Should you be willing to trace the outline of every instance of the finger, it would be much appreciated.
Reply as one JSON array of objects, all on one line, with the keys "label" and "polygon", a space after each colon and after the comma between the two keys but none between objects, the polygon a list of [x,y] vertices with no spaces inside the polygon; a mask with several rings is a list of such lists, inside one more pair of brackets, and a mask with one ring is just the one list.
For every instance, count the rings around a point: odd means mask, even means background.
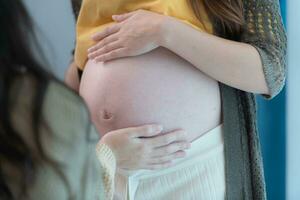
[{"label": "finger", "polygon": [[114,20],[117,22],[121,22],[127,19],[133,15],[135,13],[132,12],[127,13],[118,15],[113,15],[112,18]]},{"label": "finger", "polygon": [[92,53],[89,53],[88,56],[89,59],[95,59],[95,58],[108,53],[113,51],[114,50],[121,48],[122,48],[122,46],[119,41],[115,41],[115,42],[110,43],[97,50]]},{"label": "finger", "polygon": [[120,30],[120,26],[118,25],[112,25],[114,26],[110,26],[104,29],[104,30],[97,33],[93,35],[92,34],[92,39],[96,41],[97,41],[101,40],[109,35],[110,35],[119,31]]},{"label": "finger", "polygon": [[114,33],[113,35],[111,35],[103,39],[95,45],[91,47],[88,49],[88,53],[91,53],[101,48],[106,45],[115,41],[119,39],[118,38]]},{"label": "finger", "polygon": [[150,162],[155,163],[162,163],[174,160],[180,158],[182,158],[186,156],[186,152],[182,150],[178,150],[180,151],[177,151],[174,153],[164,156],[157,157],[153,157],[150,161]]},{"label": "finger", "polygon": [[118,58],[123,57],[126,55],[126,48],[118,48],[120,49],[116,49],[104,54],[99,56],[94,59],[97,62],[103,62],[111,60]]},{"label": "finger", "polygon": [[161,147],[153,149],[153,150],[151,154],[153,156],[165,156],[171,154],[172,154],[178,151],[182,151],[187,149],[190,148],[190,143],[186,142],[175,142],[168,145]]},{"label": "finger", "polygon": [[180,129],[168,133],[162,134],[152,138],[147,138],[143,139],[145,140],[144,142],[153,147],[161,147],[167,145],[171,143],[182,141],[187,141],[187,134],[185,130]]},{"label": "finger", "polygon": [[124,133],[128,134],[129,136],[134,138],[145,137],[151,137],[156,135],[160,133],[163,129],[163,127],[161,125],[157,124],[148,124],[150,125],[145,125],[137,127],[134,127],[123,129]]},{"label": "finger", "polygon": [[171,162],[167,162],[163,163],[155,164],[155,163],[147,165],[147,166],[143,168],[151,170],[156,170],[170,167],[174,164]]}]

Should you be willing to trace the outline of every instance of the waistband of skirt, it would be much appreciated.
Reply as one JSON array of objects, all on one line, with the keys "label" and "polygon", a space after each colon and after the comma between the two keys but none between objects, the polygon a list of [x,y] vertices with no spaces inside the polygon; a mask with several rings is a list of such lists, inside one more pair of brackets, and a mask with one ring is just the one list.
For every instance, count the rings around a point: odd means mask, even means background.
[{"label": "waistband of skirt", "polygon": [[159,176],[168,173],[172,172],[191,165],[198,164],[213,156],[224,152],[223,129],[223,124],[221,124],[216,127],[210,130],[202,135],[191,143],[191,148],[185,150],[186,154],[185,158],[180,158],[173,161],[174,165],[168,168],[161,169],[157,170],[131,170],[117,169],[117,173],[128,178],[143,178]]}]

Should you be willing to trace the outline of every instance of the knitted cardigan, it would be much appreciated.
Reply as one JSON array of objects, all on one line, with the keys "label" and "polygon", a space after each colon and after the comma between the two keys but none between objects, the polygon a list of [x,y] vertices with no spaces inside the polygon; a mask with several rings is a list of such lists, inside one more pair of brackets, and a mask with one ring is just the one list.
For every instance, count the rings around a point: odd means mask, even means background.
[{"label": "knitted cardigan", "polygon": [[[224,129],[225,157],[226,181],[226,198],[230,200],[253,199],[258,200],[267,198],[260,145],[257,127],[256,104],[255,95],[220,83],[222,102]],[[273,99],[282,89],[285,83],[286,73],[286,58],[287,40],[281,17],[279,2],[278,0],[243,0],[245,23],[240,42],[248,43],[256,48],[260,55],[266,80],[271,95],[261,95],[264,99],[269,100]],[[113,190],[113,170],[107,169],[109,165],[106,163],[111,163],[112,158],[108,159],[104,158],[101,154],[102,150],[107,153],[107,148],[103,147],[98,148],[98,156],[102,162],[106,182],[104,182],[105,191],[109,193]],[[80,8],[81,0],[71,0],[76,18]],[[253,81],[256,81],[254,76]]]}]

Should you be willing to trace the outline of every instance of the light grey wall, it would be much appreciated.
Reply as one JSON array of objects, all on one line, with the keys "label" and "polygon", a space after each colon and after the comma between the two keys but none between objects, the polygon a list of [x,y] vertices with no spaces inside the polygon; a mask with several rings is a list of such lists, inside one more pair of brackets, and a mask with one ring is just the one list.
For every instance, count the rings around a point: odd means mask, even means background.
[{"label": "light grey wall", "polygon": [[75,28],[75,24],[74,19],[72,13],[71,4],[71,0],[24,0],[24,4],[25,3],[30,13],[37,25],[37,32],[39,41],[46,57],[49,62],[51,69],[59,78],[63,78],[66,69],[69,63],[71,56],[71,51],[74,46]]},{"label": "light grey wall", "polygon": [[300,37],[299,39],[300,29],[299,22],[300,18],[300,14],[299,10],[300,6],[300,0],[288,0],[288,40],[288,68],[287,91],[287,155],[287,200],[293,200],[300,199],[300,115],[300,66]]}]

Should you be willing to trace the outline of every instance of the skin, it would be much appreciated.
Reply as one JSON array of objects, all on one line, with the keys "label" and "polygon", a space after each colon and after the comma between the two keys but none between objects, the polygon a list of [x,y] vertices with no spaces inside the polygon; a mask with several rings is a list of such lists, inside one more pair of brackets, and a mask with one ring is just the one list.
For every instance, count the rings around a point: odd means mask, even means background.
[{"label": "skin", "polygon": [[181,158],[185,156],[185,149],[190,148],[190,143],[186,142],[187,133],[183,130],[177,130],[158,135],[163,131],[161,125],[152,124],[138,127],[134,127],[116,130],[117,131],[112,131],[105,135],[101,138],[100,143],[103,143],[109,146],[112,150],[116,158],[118,168],[129,169],[151,169],[149,170],[159,169],[171,166],[174,159]]},{"label": "skin", "polygon": [[208,131],[217,126],[221,123],[221,99],[218,82],[204,74],[182,58],[165,48],[159,47],[150,52],[138,56],[122,58],[103,63],[104,62],[96,63],[92,60],[88,60],[84,68],[84,72],[80,84],[80,95],[85,101],[90,111],[91,119],[101,135],[113,130],[155,122],[164,125],[165,131],[170,131],[176,128],[181,128],[188,132],[188,141],[192,142]]},{"label": "skin", "polygon": [[[258,51],[252,46],[248,44],[224,39],[192,28],[188,25],[177,20],[175,18],[144,10],[139,10],[123,14],[111,16],[117,23],[94,35],[91,38],[99,42],[88,50],[88,57],[98,62],[103,62],[121,57],[141,55],[154,49],[160,46],[167,48],[191,63],[197,68],[214,79],[230,86],[244,91],[261,94],[269,94],[269,92],[263,71],[261,60]],[[219,69],[222,65],[222,70]]]},{"label": "skin", "polygon": [[[125,169],[147,169],[151,170],[160,169],[172,166],[172,162],[176,159],[185,157],[185,150],[189,148],[191,144],[188,141],[188,137],[187,132],[181,129],[161,134],[163,129],[162,125],[152,124],[135,127],[125,128],[109,132],[103,136],[99,142],[108,145],[113,152],[117,162],[117,167]],[[72,89],[77,92],[79,91],[79,87],[80,85],[77,73],[77,68],[74,62],[72,61],[65,76],[65,83]]]},{"label": "skin", "polygon": [[71,89],[78,93],[80,84],[79,78],[77,74],[77,67],[74,61],[72,61],[69,66],[65,74],[64,80],[66,85]]},{"label": "skin", "polygon": [[[191,144],[188,141],[188,134],[182,129],[169,132],[162,134],[161,133],[163,129],[161,125],[152,124],[135,127],[125,128],[109,132],[103,136],[99,142],[108,145],[113,152],[117,162],[117,167],[125,169],[147,169],[151,170],[160,169],[172,166],[173,161],[176,159],[185,157],[185,150],[189,148]],[[65,83],[72,89],[77,92],[79,91],[80,82],[77,73],[77,67],[75,63],[71,62],[65,76]]]},{"label": "skin", "polygon": [[[227,40],[204,32],[200,32],[185,24],[171,17],[144,10],[139,10],[119,15],[111,16],[116,23],[91,37],[98,43],[88,50],[88,58],[100,62],[104,62],[122,57],[135,56],[146,53],[160,46],[167,48],[191,63],[198,69],[212,78],[218,81],[244,91],[262,94],[269,94],[268,88],[264,77],[262,65],[259,54],[255,48],[249,44]],[[189,143],[182,144],[186,137],[175,136],[177,132],[169,132],[169,138],[178,137],[170,143],[161,148],[160,154],[155,153],[158,147],[154,145],[161,144],[162,141],[171,140],[163,138],[163,136],[145,131],[142,127],[137,128],[120,129],[104,135],[100,141],[110,146],[117,158],[118,165],[121,167],[134,169],[143,168],[156,169],[168,166],[172,160],[177,158],[180,154],[184,154],[184,146]],[[74,76],[74,64],[71,64],[66,75],[67,84],[78,91],[79,84]],[[222,70],[219,70],[219,66],[222,66]],[[172,143],[178,145],[172,147]],[[134,152],[137,154],[132,156]],[[139,132],[138,136],[135,134]]]}]

